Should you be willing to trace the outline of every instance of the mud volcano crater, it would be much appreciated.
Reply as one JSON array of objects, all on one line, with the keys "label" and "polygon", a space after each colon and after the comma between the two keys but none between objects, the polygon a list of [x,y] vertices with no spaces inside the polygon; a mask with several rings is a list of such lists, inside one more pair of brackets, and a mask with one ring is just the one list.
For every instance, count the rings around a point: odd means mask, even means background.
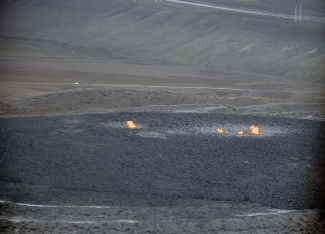
[{"label": "mud volcano crater", "polygon": [[[168,114],[154,113],[110,113],[106,114],[72,115],[64,116],[1,118],[1,169],[0,180],[5,181],[67,189],[94,191],[116,195],[117,201],[121,196],[145,201],[152,200],[154,204],[167,204],[174,200],[185,198],[194,198],[221,201],[248,202],[257,203],[274,208],[287,209],[325,208],[322,197],[325,193],[324,184],[324,135],[324,122],[273,117],[183,113]],[[239,136],[237,131],[246,129],[253,124],[260,127],[264,134],[256,136]],[[125,122],[131,119],[138,125],[136,129],[126,129]],[[216,133],[218,126],[228,131],[226,135]]]}]

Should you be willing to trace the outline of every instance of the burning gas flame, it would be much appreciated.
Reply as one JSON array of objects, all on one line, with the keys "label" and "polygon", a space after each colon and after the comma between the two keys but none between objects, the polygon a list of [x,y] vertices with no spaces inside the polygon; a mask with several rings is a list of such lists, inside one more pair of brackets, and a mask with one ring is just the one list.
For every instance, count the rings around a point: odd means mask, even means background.
[{"label": "burning gas flame", "polygon": [[263,132],[259,130],[259,128],[253,125],[251,127],[250,125],[250,130],[251,134],[262,135],[263,133]]},{"label": "burning gas flame", "polygon": [[217,131],[219,134],[227,134],[229,132],[222,130],[224,129],[218,128]]},{"label": "burning gas flame", "polygon": [[239,135],[249,134],[256,135],[262,135],[263,133],[259,128],[254,125],[252,125],[251,127],[250,125],[250,130],[244,132],[242,131],[238,132]]},{"label": "burning gas flame", "polygon": [[137,127],[134,123],[133,121],[127,121],[127,128],[131,129],[135,129]]}]

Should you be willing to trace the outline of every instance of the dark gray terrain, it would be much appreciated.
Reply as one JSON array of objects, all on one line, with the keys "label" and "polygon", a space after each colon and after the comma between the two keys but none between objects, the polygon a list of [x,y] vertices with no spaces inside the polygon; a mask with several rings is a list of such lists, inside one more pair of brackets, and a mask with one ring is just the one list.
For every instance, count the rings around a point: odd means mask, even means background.
[{"label": "dark gray terrain", "polygon": [[[310,209],[323,207],[324,182],[323,178],[324,166],[324,149],[321,144],[324,140],[324,122],[268,117],[204,114],[117,113],[118,114],[62,116],[54,117],[33,117],[1,119],[1,149],[3,157],[1,158],[2,172],[0,177],[1,181],[5,181],[73,190],[95,191],[116,195],[116,203],[121,198],[127,197],[155,205],[167,205],[180,198],[192,198],[219,201],[250,202],[274,208],[287,209]],[[255,122],[265,133],[260,136],[247,135],[238,137],[237,133],[240,129],[244,130]],[[127,129],[125,123],[130,117],[141,126],[137,129]],[[226,135],[220,135],[216,132],[218,126],[230,132]],[[19,199],[19,194],[6,198],[14,201]]]}]

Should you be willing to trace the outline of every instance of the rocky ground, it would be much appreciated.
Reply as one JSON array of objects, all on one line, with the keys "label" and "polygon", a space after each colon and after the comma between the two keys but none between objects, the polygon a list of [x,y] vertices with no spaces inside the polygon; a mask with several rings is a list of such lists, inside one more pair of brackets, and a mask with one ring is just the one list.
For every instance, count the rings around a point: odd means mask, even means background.
[{"label": "rocky ground", "polygon": [[[1,98],[0,109],[2,116],[26,116],[49,115],[71,114],[94,113],[126,112],[150,112],[173,113],[212,113],[287,117],[305,119],[311,119],[324,120],[325,112],[324,98],[321,91],[316,92],[282,91],[243,89],[219,88],[207,88],[160,86],[162,87],[146,86],[133,86],[125,87],[123,84],[119,85],[103,85],[94,87],[93,85],[49,85],[39,84],[3,84],[4,96]],[[9,95],[5,94],[7,91]]]},{"label": "rocky ground", "polygon": [[[218,231],[226,233],[245,233],[255,231],[265,233],[283,233],[287,232],[300,233],[321,232],[323,227],[322,196],[324,189],[323,177],[324,171],[322,136],[324,125],[322,121],[287,118],[232,115],[185,113],[116,112],[108,114],[76,115],[68,115],[47,117],[21,117],[1,119],[1,145],[5,156],[2,160],[3,171],[1,175],[2,199],[2,230],[17,230],[22,233],[35,232],[57,232],[66,231],[98,233],[105,229],[110,233],[143,233],[147,232],[170,233],[186,233],[190,232],[211,233]],[[265,132],[259,136],[239,136],[237,131],[244,130],[252,123],[256,124]],[[125,121],[132,118],[138,126],[136,130],[127,129]],[[218,134],[216,130],[219,127],[229,132],[225,135]]]},{"label": "rocky ground", "polygon": [[[205,201],[184,199],[173,205],[156,207],[148,206],[135,207],[133,206],[117,207],[91,206],[87,207],[81,206],[47,206],[39,207],[28,204],[1,203],[1,212],[6,214],[11,213],[10,218],[0,220],[2,234],[3,233],[115,233],[230,233],[321,233],[324,229],[324,221],[320,222],[322,215],[318,210],[298,210],[300,211],[270,209],[254,204]],[[80,194],[73,194],[80,197]]]},{"label": "rocky ground", "polygon": [[[129,113],[118,112],[109,114],[75,115],[51,117],[30,117],[1,119],[1,140],[2,150],[6,156],[2,161],[3,170],[0,179],[4,181],[12,181],[60,188],[129,194],[136,197],[155,199],[161,203],[180,197],[241,202],[248,201],[279,209],[293,209],[316,208],[323,206],[321,197],[324,192],[322,176],[324,161],[322,157],[325,151],[322,147],[324,126],[323,122],[311,120],[301,120],[284,118],[232,115],[181,113]],[[246,131],[253,123],[263,130],[263,135],[238,135],[239,131]],[[130,118],[139,126],[135,129],[126,129],[126,122]],[[218,127],[224,129],[228,134],[217,134]]]}]

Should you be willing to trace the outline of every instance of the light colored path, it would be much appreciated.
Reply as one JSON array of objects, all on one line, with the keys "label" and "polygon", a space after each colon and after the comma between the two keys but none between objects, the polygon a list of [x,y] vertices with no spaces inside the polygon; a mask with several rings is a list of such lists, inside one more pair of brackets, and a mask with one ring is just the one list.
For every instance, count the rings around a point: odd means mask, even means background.
[{"label": "light colored path", "polygon": [[108,206],[72,206],[68,205],[64,206],[54,205],[40,205],[36,204],[20,203],[16,203],[8,201],[0,200],[0,203],[11,204],[11,203],[16,205],[19,206],[35,207],[44,208],[59,208],[57,207],[64,208],[88,208],[103,209],[107,209],[112,207]]},{"label": "light colored path", "polygon": [[252,90],[250,89],[246,89],[226,88],[222,88],[203,86],[160,86],[140,85],[133,85],[113,84],[101,84],[81,83],[77,83],[79,84],[74,83],[42,83],[24,82],[0,82],[0,86],[2,84],[9,84],[28,85],[76,85],[74,86],[78,87],[78,85],[87,85],[100,86],[119,87],[129,87],[148,88],[166,88],[185,89],[206,89],[225,90]]},{"label": "light colored path", "polygon": [[[226,7],[216,6],[205,4],[196,3],[183,1],[175,0],[164,0],[167,2],[171,2],[175,3],[184,4],[202,7],[211,8],[220,10],[236,12],[250,14],[265,16],[283,18],[290,19],[294,20],[294,15],[288,15],[275,13],[267,12],[263,12],[248,10],[243,10],[234,8],[230,8]],[[318,17],[314,17],[302,16],[302,21],[324,22],[325,22],[325,18]],[[294,11],[294,7],[293,5],[293,9]]]},{"label": "light colored path", "polygon": [[75,224],[90,224],[109,223],[129,223],[133,224],[142,222],[141,221],[135,220],[116,220],[98,221],[94,221],[88,220],[84,221],[78,220],[51,220],[43,219],[45,220],[38,219],[34,219],[16,218],[9,218],[0,216],[0,220],[1,219],[17,223],[24,222],[51,222],[56,223]]}]

